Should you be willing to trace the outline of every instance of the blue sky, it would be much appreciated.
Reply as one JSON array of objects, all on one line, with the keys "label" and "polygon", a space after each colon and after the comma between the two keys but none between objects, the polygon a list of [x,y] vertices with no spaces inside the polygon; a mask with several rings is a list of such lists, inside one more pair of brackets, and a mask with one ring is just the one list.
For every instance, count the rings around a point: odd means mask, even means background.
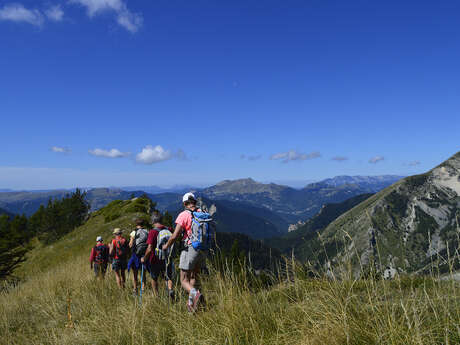
[{"label": "blue sky", "polygon": [[47,1],[0,1],[0,114],[2,123],[0,173],[0,188],[33,189],[87,186],[210,184],[226,179],[249,177],[262,181],[275,181],[295,184],[340,175],[414,174],[428,170],[459,150],[460,110],[460,39],[460,3],[455,1],[257,1],[95,0]]}]

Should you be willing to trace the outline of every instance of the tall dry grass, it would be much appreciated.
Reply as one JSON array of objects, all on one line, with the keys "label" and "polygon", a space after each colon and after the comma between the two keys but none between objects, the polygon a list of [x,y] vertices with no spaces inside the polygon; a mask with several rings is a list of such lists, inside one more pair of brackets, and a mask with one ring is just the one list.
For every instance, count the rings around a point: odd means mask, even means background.
[{"label": "tall dry grass", "polygon": [[[129,286],[124,292],[117,288],[113,274],[109,273],[104,281],[95,281],[85,255],[43,273],[38,272],[18,286],[2,292],[0,296],[0,344],[102,344],[246,344],[250,345],[289,344],[460,344],[460,291],[458,283],[452,280],[445,281],[432,277],[399,277],[391,281],[370,279],[348,280],[313,279],[306,277],[303,271],[291,265],[285,274],[279,275],[272,286],[261,284],[247,269],[237,273],[229,267],[217,271],[210,265],[210,274],[202,279],[202,289],[207,299],[207,309],[191,316],[185,309],[186,296],[178,292],[178,301],[172,304],[161,290],[160,298],[155,296],[147,289],[141,306],[131,293]],[[69,303],[72,319],[69,323],[68,312]]]}]

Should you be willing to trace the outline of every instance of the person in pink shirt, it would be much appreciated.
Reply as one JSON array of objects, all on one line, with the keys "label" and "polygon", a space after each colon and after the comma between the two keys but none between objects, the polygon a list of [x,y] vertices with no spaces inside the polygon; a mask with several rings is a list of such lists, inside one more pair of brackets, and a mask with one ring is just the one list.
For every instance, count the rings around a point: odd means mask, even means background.
[{"label": "person in pink shirt", "polygon": [[185,210],[180,213],[175,221],[176,226],[173,234],[165,245],[163,245],[163,250],[167,250],[182,233],[185,249],[181,251],[179,269],[180,267],[180,278],[182,287],[189,293],[189,298],[187,303],[187,307],[190,312],[194,312],[197,308],[199,302],[203,300],[202,294],[195,287],[201,265],[203,264],[206,258],[207,251],[199,250],[195,250],[191,244],[190,240],[192,224],[192,212],[197,211],[197,201],[193,193],[186,193],[182,199]]}]

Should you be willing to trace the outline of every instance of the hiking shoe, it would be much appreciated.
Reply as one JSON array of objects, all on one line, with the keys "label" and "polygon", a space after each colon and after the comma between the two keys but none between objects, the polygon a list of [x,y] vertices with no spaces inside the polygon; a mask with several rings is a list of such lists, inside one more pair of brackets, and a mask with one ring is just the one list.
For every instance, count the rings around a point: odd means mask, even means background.
[{"label": "hiking shoe", "polygon": [[168,290],[168,294],[169,298],[173,301],[175,300],[175,294],[174,290]]},{"label": "hiking shoe", "polygon": [[190,303],[188,300],[186,305],[187,307],[187,308],[190,313],[194,313],[193,307],[193,303]]},{"label": "hiking shoe", "polygon": [[198,289],[193,299],[193,301],[192,308],[194,312],[196,311],[199,305],[203,298],[203,297],[199,290]]}]

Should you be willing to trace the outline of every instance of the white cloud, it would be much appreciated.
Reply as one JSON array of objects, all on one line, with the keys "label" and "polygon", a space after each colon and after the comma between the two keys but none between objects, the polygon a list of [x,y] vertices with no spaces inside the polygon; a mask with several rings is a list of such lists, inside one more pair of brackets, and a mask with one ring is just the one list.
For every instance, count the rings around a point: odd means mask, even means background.
[{"label": "white cloud", "polygon": [[243,154],[239,157],[244,160],[246,159],[250,161],[254,161],[258,160],[262,158],[262,155],[258,154],[260,155],[247,155]]},{"label": "white cloud", "polygon": [[412,161],[407,164],[410,166],[417,166],[421,164],[421,162],[419,161]]},{"label": "white cloud", "polygon": [[379,162],[384,160],[384,157],[382,156],[376,155],[378,156],[372,157],[373,158],[369,159],[369,163],[374,164],[378,163]]},{"label": "white cloud", "polygon": [[45,9],[45,13],[49,20],[55,21],[57,22],[62,21],[64,16],[64,12],[61,7],[60,5],[50,6],[46,11]]},{"label": "white cloud", "polygon": [[93,17],[100,14],[104,12],[115,12],[117,19],[117,23],[124,28],[132,33],[137,32],[143,23],[143,18],[141,14],[131,12],[126,5],[122,0],[70,0],[71,3],[75,3],[85,7],[87,11],[88,17]]},{"label": "white cloud", "polygon": [[120,158],[128,156],[131,153],[126,152],[122,152],[117,149],[113,148],[109,150],[99,149],[101,148],[96,148],[94,149],[89,151],[90,154],[96,156],[100,157],[113,158]]},{"label": "white cloud", "polygon": [[342,162],[345,161],[349,159],[348,157],[340,156],[336,156],[331,159],[338,162]]},{"label": "white cloud", "polygon": [[51,149],[53,152],[60,153],[69,153],[71,150],[69,148],[54,146],[52,146]]},{"label": "white cloud", "polygon": [[44,22],[45,18],[41,12],[35,9],[29,9],[25,8],[22,4],[16,3],[6,5],[0,9],[0,20],[10,21],[17,22],[23,22],[31,24],[37,26],[42,26]]},{"label": "white cloud", "polygon": [[135,14],[131,12],[126,9],[118,14],[117,20],[118,24],[125,28],[127,30],[133,33],[137,32],[142,25],[143,23],[143,17],[139,14]]},{"label": "white cloud", "polygon": [[136,161],[140,163],[147,164],[151,164],[172,159],[173,155],[170,150],[166,150],[160,145],[154,146],[148,145],[143,148],[141,152],[136,155]]},{"label": "white cloud", "polygon": [[321,157],[321,156],[320,152],[315,151],[307,154],[297,152],[296,150],[291,150],[287,152],[278,153],[271,155],[270,158],[272,160],[282,160],[283,163],[287,163],[291,161],[300,161],[317,158]]}]

